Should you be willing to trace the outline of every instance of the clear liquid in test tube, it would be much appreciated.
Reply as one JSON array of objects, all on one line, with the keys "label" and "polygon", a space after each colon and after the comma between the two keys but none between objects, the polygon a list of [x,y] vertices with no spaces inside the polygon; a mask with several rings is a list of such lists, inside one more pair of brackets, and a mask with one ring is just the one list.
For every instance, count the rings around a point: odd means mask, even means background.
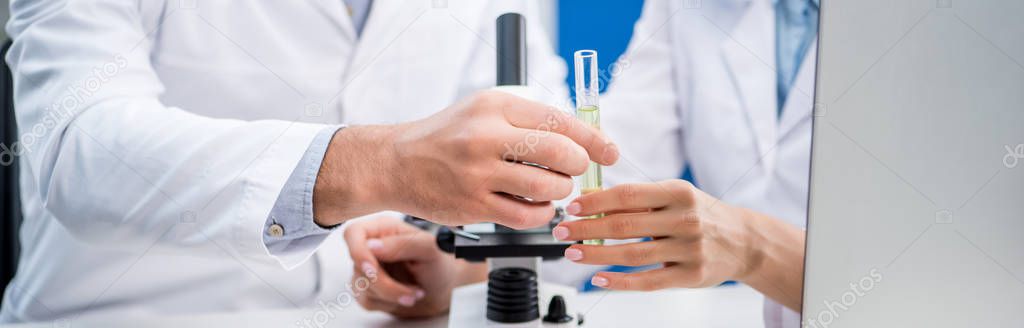
[{"label": "clear liquid in test tube", "polygon": [[[600,129],[600,113],[598,100],[599,96],[599,74],[597,56],[597,52],[593,50],[581,50],[574,53],[576,115],[579,120],[595,128]],[[578,180],[579,185],[582,195],[603,190],[601,166],[597,163],[591,161],[586,171]],[[593,240],[584,240],[583,244],[594,245],[603,245],[604,240],[597,239]],[[581,219],[597,219],[603,217],[603,213],[584,217]]]}]

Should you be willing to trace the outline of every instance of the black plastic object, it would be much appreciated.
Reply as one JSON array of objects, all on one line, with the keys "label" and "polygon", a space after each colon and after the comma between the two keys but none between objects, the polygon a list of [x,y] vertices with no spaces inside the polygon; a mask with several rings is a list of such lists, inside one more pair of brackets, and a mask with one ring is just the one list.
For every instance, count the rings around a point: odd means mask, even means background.
[{"label": "black plastic object", "polygon": [[460,236],[453,230],[458,228],[442,226],[419,218],[406,215],[405,222],[426,231],[436,233],[436,243],[439,249],[448,253],[454,253],[456,257],[473,262],[480,262],[493,257],[527,257],[538,256],[546,260],[553,260],[563,257],[565,249],[574,243],[554,239],[551,233],[551,229],[564,219],[564,211],[557,207],[556,212],[549,225],[527,230],[517,230],[505,228],[497,225],[494,232],[472,232],[477,238],[468,238]]},{"label": "black plastic object", "polygon": [[549,229],[553,229],[564,220],[565,216],[565,211],[563,207],[559,206],[558,205],[555,209],[555,214],[551,221],[549,223]]},{"label": "black plastic object", "polygon": [[487,319],[501,323],[519,323],[528,322],[539,318],[538,285],[536,273],[530,269],[514,267],[510,267],[490,271],[488,279],[487,302]]},{"label": "black plastic object", "polygon": [[497,57],[497,76],[496,85],[500,86],[513,85],[526,85],[527,64],[526,41],[526,26],[524,17],[516,13],[507,13],[498,17],[496,21]]},{"label": "black plastic object", "polygon": [[570,241],[561,241],[554,238],[551,233],[552,228],[564,219],[564,211],[558,207],[549,225],[527,230],[515,230],[497,226],[493,232],[484,232],[476,231],[472,233],[480,238],[478,239],[462,238],[457,235],[455,237],[455,257],[473,262],[482,261],[488,258],[507,257],[541,257],[545,260],[550,260],[563,258],[565,249],[575,243]]},{"label": "black plastic object", "polygon": [[[5,61],[0,61],[0,112],[0,136],[5,147],[0,157],[0,180],[0,228],[0,295],[4,292],[7,285],[16,273],[20,254],[19,232],[23,219],[20,196],[19,175],[19,164],[16,147],[24,147],[16,145],[19,136],[15,114],[13,99],[13,86],[11,70]],[[13,41],[8,40],[3,43],[0,58],[5,57]]]},{"label": "black plastic object", "polygon": [[564,298],[560,295],[555,295],[550,300],[547,313],[542,320],[549,323],[566,323],[572,321],[573,317],[567,314],[567,307]]},{"label": "black plastic object", "polygon": [[455,240],[456,236],[450,228],[446,226],[440,226],[436,234],[436,243],[439,249],[445,252],[450,254],[455,252]]},{"label": "black plastic object", "polygon": [[412,225],[422,230],[430,232],[435,228],[436,224],[418,217],[407,215],[403,216],[403,221],[408,224]]}]

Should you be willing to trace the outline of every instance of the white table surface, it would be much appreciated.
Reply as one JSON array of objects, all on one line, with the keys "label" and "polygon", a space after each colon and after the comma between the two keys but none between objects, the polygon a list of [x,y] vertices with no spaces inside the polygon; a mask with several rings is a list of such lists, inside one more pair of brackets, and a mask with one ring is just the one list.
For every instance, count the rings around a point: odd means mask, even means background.
[{"label": "white table surface", "polygon": [[[681,289],[647,293],[600,291],[579,295],[579,308],[585,312],[585,327],[763,327],[762,315],[763,297],[756,291],[746,286],[739,285],[704,289]],[[149,327],[319,327],[302,323],[303,319],[313,320],[317,313],[325,311],[318,308],[273,310],[180,316],[142,317],[129,318],[121,317],[98,317],[19,325],[0,325],[0,328],[30,328]],[[439,328],[447,327],[447,317],[416,321],[398,321],[385,314],[364,311],[355,303],[346,307],[332,310],[333,319],[326,313],[319,313],[320,320],[327,319],[323,327],[394,327]]]}]

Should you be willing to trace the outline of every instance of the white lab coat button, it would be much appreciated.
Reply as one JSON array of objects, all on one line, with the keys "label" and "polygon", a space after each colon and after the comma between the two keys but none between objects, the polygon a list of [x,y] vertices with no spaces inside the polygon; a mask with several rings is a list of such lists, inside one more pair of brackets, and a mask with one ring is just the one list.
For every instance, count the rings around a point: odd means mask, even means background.
[{"label": "white lab coat button", "polygon": [[277,223],[274,223],[268,227],[267,233],[272,237],[281,237],[283,236],[285,231],[284,230],[283,226]]}]

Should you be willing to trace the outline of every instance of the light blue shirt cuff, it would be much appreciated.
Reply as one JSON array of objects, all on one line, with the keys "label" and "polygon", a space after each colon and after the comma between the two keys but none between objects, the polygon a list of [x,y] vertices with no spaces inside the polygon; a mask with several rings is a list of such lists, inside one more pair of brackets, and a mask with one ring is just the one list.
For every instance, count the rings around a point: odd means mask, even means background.
[{"label": "light blue shirt cuff", "polygon": [[284,185],[265,224],[263,236],[263,241],[270,254],[278,258],[286,267],[294,267],[309,257],[334,228],[325,228],[315,223],[313,216],[313,206],[312,202],[313,192],[319,170],[329,144],[336,132],[344,128],[335,126],[324,129],[316,135],[298,164]]}]

